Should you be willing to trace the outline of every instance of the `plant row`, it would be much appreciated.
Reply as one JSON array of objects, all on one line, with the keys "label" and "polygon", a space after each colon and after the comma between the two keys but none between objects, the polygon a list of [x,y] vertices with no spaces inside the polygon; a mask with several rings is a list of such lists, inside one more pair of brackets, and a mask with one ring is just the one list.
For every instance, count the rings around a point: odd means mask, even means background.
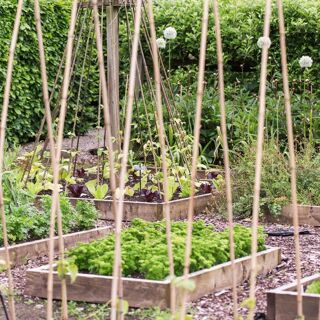
[{"label": "plant row", "polygon": [[[46,195],[42,197],[37,206],[34,205],[30,202],[17,206],[6,207],[7,231],[8,239],[10,244],[14,244],[41,239],[45,238],[49,236],[50,221],[50,217],[52,201],[52,197]],[[60,206],[62,217],[62,228],[64,234],[85,230],[93,228],[97,225],[98,217],[98,213],[93,203],[86,201],[78,201],[74,207],[66,197],[60,197]],[[1,227],[0,236],[0,245],[3,245],[3,235]],[[55,227],[55,233],[57,236],[57,224]]]}]

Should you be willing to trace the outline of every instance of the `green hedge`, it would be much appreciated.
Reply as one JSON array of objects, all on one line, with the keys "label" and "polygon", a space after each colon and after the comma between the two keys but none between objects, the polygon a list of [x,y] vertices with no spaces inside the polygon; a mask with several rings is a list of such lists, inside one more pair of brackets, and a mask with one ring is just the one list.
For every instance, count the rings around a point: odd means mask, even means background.
[{"label": "green hedge", "polygon": [[[257,45],[258,38],[262,36],[264,15],[264,1],[259,0],[253,1],[244,0],[238,1],[225,0],[220,2],[221,26],[226,70],[236,72],[254,71],[260,66],[261,52]],[[159,37],[166,26],[173,26],[177,31],[178,36],[175,40],[171,40],[171,57],[174,66],[197,64],[197,61],[192,59],[192,55],[196,59],[199,55],[199,47],[201,32],[202,0],[162,0],[157,2],[156,13],[155,12]],[[284,12],[286,21],[288,61],[290,65],[290,72],[294,77],[300,75],[301,71],[298,61],[302,55],[310,55],[314,62],[313,75],[318,75],[320,59],[318,47],[319,45],[320,1],[294,0],[284,0]],[[270,59],[269,63],[273,73],[280,72],[280,55],[277,10],[274,3],[270,36],[272,43],[270,50]],[[216,71],[216,48],[214,30],[214,17],[211,9],[209,27],[207,57],[207,70]],[[169,46],[161,52],[168,61],[169,51]]]},{"label": "green hedge", "polygon": [[[8,124],[7,137],[12,142],[24,142],[30,139],[38,129],[43,113],[44,108],[42,103],[41,80],[39,65],[38,50],[33,11],[33,1],[27,0],[24,5],[14,67],[13,80],[10,101],[10,110],[8,118]],[[44,43],[46,50],[49,86],[52,87],[64,48],[66,40],[66,34],[68,29],[69,9],[68,1],[64,0],[47,0],[41,1],[43,25]],[[13,23],[16,11],[16,1],[8,0],[0,0],[0,50],[2,53],[0,57],[0,101],[2,102],[7,65],[8,51],[13,27]]]},{"label": "green hedge", "polygon": [[[40,120],[43,115],[43,107],[41,93],[41,82],[38,59],[38,53],[33,14],[33,1],[26,0],[24,8],[14,70],[7,135],[10,142],[25,142],[32,139],[39,126]],[[252,1],[243,0],[239,1],[223,0],[220,5],[221,9],[221,25],[227,74],[227,80],[241,79],[248,78],[250,86],[257,86],[256,80],[259,75],[260,53],[256,43],[262,32],[264,7],[262,0]],[[178,33],[177,39],[171,41],[172,73],[176,75],[175,79],[181,81],[186,85],[190,85],[196,78],[197,59],[199,52],[202,0],[161,0],[156,2],[155,13],[159,38],[164,30],[168,25],[176,28]],[[316,1],[308,1],[286,0],[284,6],[286,18],[287,30],[288,57],[291,77],[300,77],[302,73],[297,60],[303,55],[309,55],[313,58],[314,64],[307,75],[314,81],[319,70],[318,64],[320,59],[318,50],[320,17],[320,3]],[[51,89],[66,42],[70,9],[70,0],[41,0],[44,37],[44,42],[46,49],[49,84]],[[11,36],[16,6],[16,0],[0,0],[0,49],[2,53],[0,57],[0,103],[2,101],[7,63],[8,50]],[[91,85],[85,103],[85,118],[81,120],[82,131],[96,123],[97,89],[97,77],[90,77]],[[271,29],[272,46],[270,56],[270,75],[278,76],[280,60],[276,8],[274,8]],[[207,81],[215,80],[214,73],[216,69],[216,63],[213,16],[211,11],[209,31],[207,67]],[[120,26],[121,36],[121,63],[123,75],[128,67],[128,44],[124,17]],[[167,64],[169,56],[169,46],[161,52]],[[73,114],[70,110],[66,130],[70,129]],[[74,103],[70,102],[69,108],[73,109]],[[122,86],[125,87],[125,81],[121,81]]]}]

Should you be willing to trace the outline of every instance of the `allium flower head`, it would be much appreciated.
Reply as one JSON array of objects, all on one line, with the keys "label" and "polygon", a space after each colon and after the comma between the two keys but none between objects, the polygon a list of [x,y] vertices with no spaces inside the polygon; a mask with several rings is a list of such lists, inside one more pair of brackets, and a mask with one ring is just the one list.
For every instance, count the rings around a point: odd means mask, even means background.
[{"label": "allium flower head", "polygon": [[302,56],[299,61],[300,67],[303,68],[310,68],[312,66],[313,62],[312,58],[309,56]]},{"label": "allium flower head", "polygon": [[146,166],[140,165],[134,165],[133,168],[135,171],[144,171],[148,168]]},{"label": "allium flower head", "polygon": [[162,37],[161,37],[156,40],[157,46],[159,49],[165,49],[166,47],[166,40]]},{"label": "allium flower head", "polygon": [[260,48],[264,48],[262,47],[267,46],[267,48],[270,48],[271,44],[271,41],[269,37],[260,37],[257,42],[257,46]]},{"label": "allium flower head", "polygon": [[177,32],[175,28],[172,27],[168,27],[164,30],[163,34],[164,32],[164,37],[169,40],[174,39],[177,37]]}]

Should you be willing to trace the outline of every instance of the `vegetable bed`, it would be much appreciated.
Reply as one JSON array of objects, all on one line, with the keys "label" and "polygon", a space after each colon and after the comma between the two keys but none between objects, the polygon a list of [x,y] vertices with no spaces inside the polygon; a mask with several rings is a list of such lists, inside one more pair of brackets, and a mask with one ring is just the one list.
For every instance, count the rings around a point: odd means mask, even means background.
[{"label": "vegetable bed", "polygon": [[[30,200],[24,204],[19,205],[10,205],[6,206],[7,228],[8,237],[10,245],[13,245],[46,238],[49,236],[50,220],[52,197],[47,195],[38,200],[37,199],[35,204]],[[71,202],[66,197],[60,196],[60,205],[62,216],[62,226],[64,234],[86,230],[94,228],[98,221],[98,213],[92,201],[80,202],[73,206]],[[3,245],[2,230],[0,230],[0,245]]]},{"label": "vegetable bed", "polygon": [[[32,202],[26,203],[25,205],[13,206],[8,205],[8,211],[6,211],[9,244],[13,245],[46,238],[49,236],[50,220],[52,197],[47,195],[38,200],[37,199],[35,204]],[[60,199],[60,206],[62,217],[62,228],[64,234],[92,229],[95,227],[98,221],[99,217],[98,213],[92,201],[80,202],[74,207],[67,197],[61,196]],[[2,234],[2,228],[0,231],[0,245],[3,245]]]},{"label": "vegetable bed", "polygon": [[[137,277],[152,280],[163,280],[168,276],[169,264],[167,254],[167,248],[166,229],[164,221],[153,223],[144,221],[140,219],[135,219],[132,223],[131,227],[122,232],[122,247],[123,275],[129,277]],[[213,230],[212,226],[206,226],[202,220],[193,223],[193,230],[192,251],[190,265],[190,272],[194,272],[220,264],[229,261],[229,233],[228,229],[222,232],[217,232]],[[115,239],[114,235],[110,235],[105,238],[88,244],[79,245],[68,252],[68,256],[78,267],[79,271],[108,276],[112,275],[114,248]],[[175,275],[180,277],[183,273],[184,263],[186,228],[187,224],[184,222],[172,222],[172,239],[175,270]],[[236,259],[249,255],[251,251],[251,229],[239,225],[234,226],[235,234]],[[265,250],[265,237],[262,229],[259,229],[258,251]]]},{"label": "vegetable bed", "polygon": [[[124,298],[132,307],[143,307],[158,306],[164,308],[169,307],[170,297],[170,280],[166,279],[168,275],[168,266],[167,249],[164,222],[151,223],[137,219],[132,222],[131,227],[123,231],[122,240],[123,274]],[[221,232],[216,232],[202,221],[194,222],[193,231],[193,247],[190,268],[190,278],[195,284],[195,290],[187,295],[189,301],[200,297],[215,290],[231,287],[231,264],[229,260],[229,249],[228,230]],[[69,251],[68,258],[77,265],[80,272],[75,281],[71,283],[68,275],[68,299],[72,300],[102,303],[110,299],[112,265],[113,261],[114,234],[88,244],[82,244]],[[237,224],[235,230],[237,282],[241,282],[249,277],[250,271],[251,230]],[[172,227],[172,236],[176,277],[181,276],[183,272],[184,254],[186,230],[186,222],[173,222]],[[263,230],[259,229],[259,236],[258,272],[266,273],[276,266],[280,261],[280,249],[276,248],[269,249],[265,247]],[[46,282],[49,269],[45,266],[27,271],[27,282],[25,294],[46,297]],[[54,272],[54,297],[60,300],[60,280],[57,272]]]},{"label": "vegetable bed", "polygon": [[[296,281],[292,283],[288,284],[274,290],[267,291],[267,313],[268,319],[273,320],[291,320],[296,318],[297,306],[297,292],[296,290],[297,286]],[[320,301],[320,273],[312,276],[302,279],[302,284],[304,289],[303,298],[303,311],[305,320],[320,320],[320,307],[319,309]]]},{"label": "vegetable bed", "polygon": [[[124,200],[123,221],[131,221],[136,218],[143,219],[147,221],[161,221],[164,217],[164,203],[154,202],[145,202]],[[184,199],[173,200],[169,202],[170,206],[170,214],[171,220],[185,219],[187,217],[189,201],[190,198],[182,198]],[[112,212],[112,206],[113,200],[103,200],[93,199],[95,205],[100,214],[98,218],[105,220],[115,220],[114,216]],[[194,214],[198,214],[205,211],[205,210],[213,201],[216,193],[212,194],[208,194],[196,195],[194,199]],[[88,201],[88,199],[76,198],[69,198],[70,201],[75,204],[81,202]]]},{"label": "vegetable bed", "polygon": [[[52,199],[49,195],[44,196],[34,204],[31,200],[20,206],[12,205],[6,207],[7,227],[8,232],[10,260],[12,266],[17,266],[26,263],[28,260],[48,253],[50,219]],[[96,239],[105,235],[109,232],[109,228],[96,228],[98,221],[98,213],[92,201],[80,202],[73,206],[67,198],[60,196],[60,206],[62,214],[62,225],[63,229],[65,246],[69,248],[80,242],[87,242]],[[0,247],[0,259],[5,259],[5,249]],[[2,234],[2,230],[0,230],[0,245],[3,245]],[[55,237],[55,250],[58,246],[57,237]]]}]

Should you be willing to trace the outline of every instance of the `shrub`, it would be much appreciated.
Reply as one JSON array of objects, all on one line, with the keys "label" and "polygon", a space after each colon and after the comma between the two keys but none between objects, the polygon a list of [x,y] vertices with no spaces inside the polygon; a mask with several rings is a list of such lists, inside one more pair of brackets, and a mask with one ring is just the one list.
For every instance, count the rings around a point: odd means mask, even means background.
[{"label": "shrub", "polygon": [[[37,131],[44,111],[42,100],[40,71],[33,12],[33,1],[25,0],[15,60],[8,124],[7,137],[11,143],[31,141]],[[260,61],[260,50],[255,43],[261,35],[263,27],[263,14],[264,8],[262,0],[253,2],[245,0],[235,1],[224,0],[220,6],[221,12],[221,23],[226,69],[227,83],[239,80],[246,90],[257,92]],[[160,50],[166,66],[168,64],[170,50],[172,80],[176,93],[180,86],[193,88],[196,81],[201,27],[202,0],[162,0],[156,2],[155,11],[158,36],[162,36],[164,29],[169,26],[176,27],[178,35],[175,40],[171,40],[166,49]],[[301,69],[298,62],[301,55],[311,55],[315,65],[303,75],[314,84],[317,80],[319,61],[318,52],[320,13],[319,2],[313,1],[285,0],[284,6],[286,18],[289,71],[291,79],[297,79],[297,91],[300,86]],[[46,52],[49,86],[51,91],[66,42],[70,10],[70,0],[41,0],[44,41]],[[98,77],[95,53],[93,49],[90,76],[85,78],[88,83],[88,90],[81,99],[81,108],[78,115],[81,119],[76,132],[83,132],[97,122],[98,88]],[[0,0],[0,49],[2,53],[0,60],[0,102],[3,96],[8,52],[16,6],[15,0]],[[120,39],[121,93],[124,91],[129,65],[128,53],[129,43],[126,24],[126,16],[123,10],[120,14]],[[280,67],[280,60],[277,17],[274,9],[271,26],[271,35],[272,43],[269,69],[270,80],[279,79]],[[214,34],[214,19],[211,11],[209,29],[206,80],[209,86],[216,88],[216,52]],[[216,107],[214,111],[214,122],[207,114],[212,115],[210,108],[204,112],[205,123],[201,141],[204,146],[218,137],[212,128],[220,117]],[[78,85],[80,80],[80,72],[83,55],[80,55],[73,88],[68,106],[69,110],[66,125],[66,132],[71,131]],[[144,36],[141,37],[151,71],[150,53]],[[56,93],[52,104],[54,106],[58,97]],[[141,122],[143,126],[146,120],[142,117]],[[133,20],[129,11],[129,20]],[[313,90],[319,87],[315,84]],[[136,128],[141,125],[136,122]]]},{"label": "shrub", "polygon": [[[25,142],[31,138],[39,128],[41,119],[44,112],[44,108],[42,100],[42,92],[38,50],[33,11],[33,1],[26,0],[24,6],[15,58],[12,87],[10,99],[10,109],[8,117],[7,132],[8,139],[12,142]],[[41,1],[43,26],[44,44],[46,49],[46,53],[49,87],[52,88],[54,80],[62,55],[66,41],[66,35],[68,28],[69,5],[67,0],[50,0],[48,1]],[[0,0],[0,49],[2,53],[0,59],[0,101],[2,102],[7,65],[7,60],[14,19],[16,11],[16,1]]]},{"label": "shrub", "polygon": [[[258,38],[262,35],[264,18],[264,1],[250,1],[246,0],[236,1],[225,0],[220,4],[221,26],[225,62],[227,70],[240,73],[234,76],[240,77],[243,71],[254,71],[260,67],[261,53],[257,45]],[[173,68],[183,65],[197,64],[197,58],[199,54],[199,46],[201,33],[202,1],[198,0],[185,1],[181,0],[164,0],[157,2],[155,13],[158,30],[158,36],[162,35],[163,30],[168,26],[176,27],[178,36],[171,44],[170,48],[161,51],[167,62],[170,50]],[[288,60],[290,67],[290,74],[295,77],[300,73],[299,58],[303,55],[308,55],[312,57],[316,66],[312,72],[315,78],[318,71],[318,48],[319,37],[318,26],[320,22],[320,2],[312,1],[292,1],[286,0],[284,4],[284,12],[286,20]],[[270,52],[270,68],[272,74],[280,72],[280,55],[277,10],[274,4],[271,25],[270,37],[272,41]],[[207,57],[207,68],[211,73],[216,71],[216,47],[214,31],[214,18],[211,10],[209,25]]]},{"label": "shrub", "polygon": [[[271,214],[275,216],[280,214],[283,206],[289,203],[291,196],[290,177],[288,161],[288,155],[286,150],[281,150],[279,146],[273,139],[264,143],[264,150],[262,166],[261,188],[260,195],[260,214]],[[233,197],[234,212],[236,216],[241,217],[251,216],[252,211],[255,170],[256,145],[253,143],[244,147],[243,152],[233,157],[232,169],[233,183],[232,189]],[[299,204],[308,205],[320,205],[320,200],[319,193],[320,183],[319,166],[320,158],[315,149],[311,145],[307,145],[297,152],[297,195]],[[221,213],[225,213],[226,203],[225,197],[223,193],[216,203],[218,209]]]}]

